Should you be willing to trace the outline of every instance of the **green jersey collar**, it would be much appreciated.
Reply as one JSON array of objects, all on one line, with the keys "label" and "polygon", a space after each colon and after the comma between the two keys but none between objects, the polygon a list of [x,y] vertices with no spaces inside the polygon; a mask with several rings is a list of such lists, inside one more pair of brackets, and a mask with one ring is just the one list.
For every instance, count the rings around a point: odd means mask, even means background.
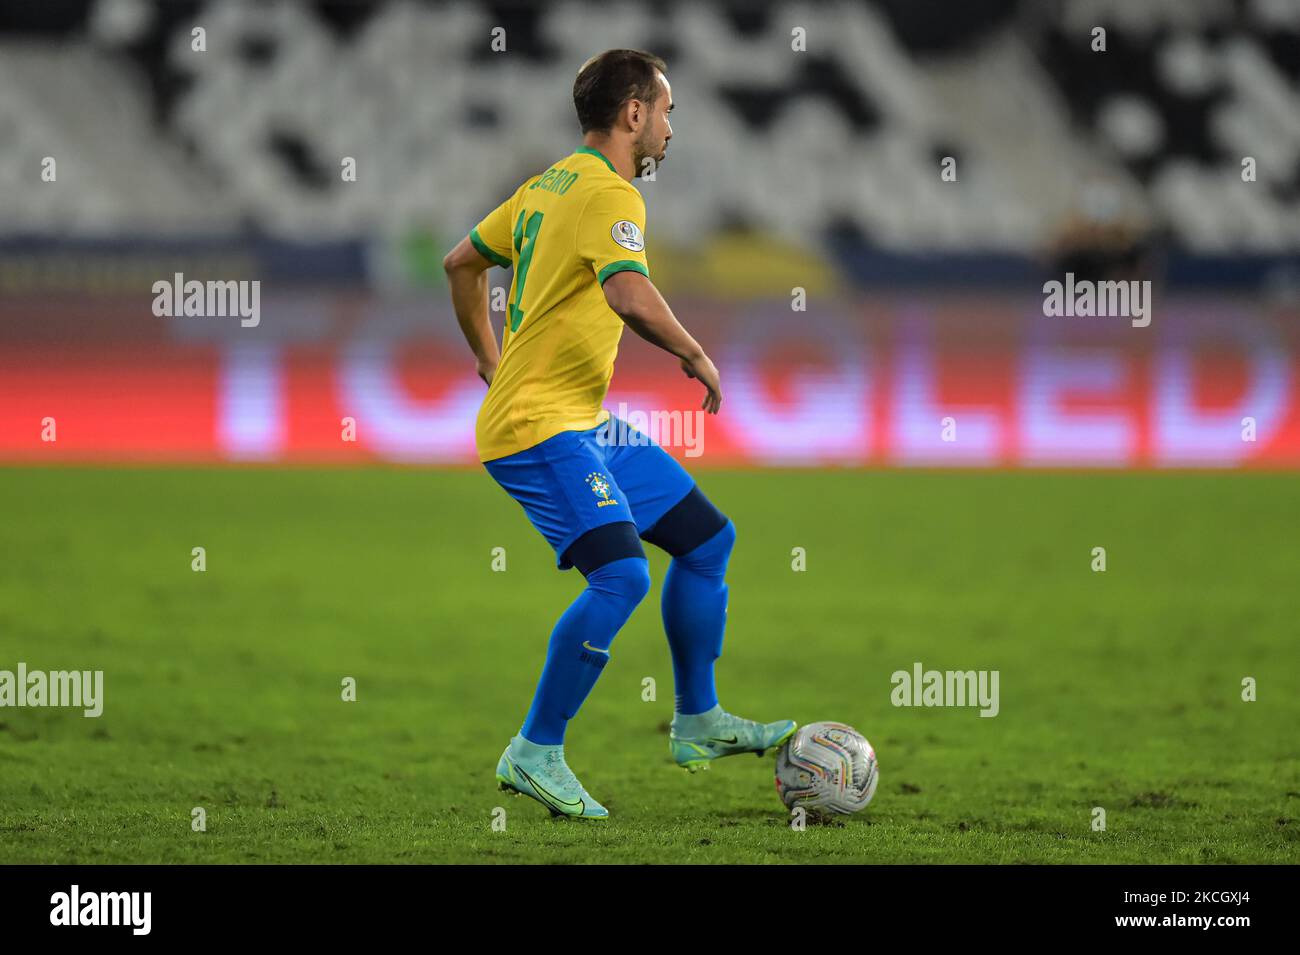
[{"label": "green jersey collar", "polygon": [[617,173],[615,166],[606,156],[597,150],[587,146],[583,146],[575,150],[576,154],[583,154],[596,156],[604,162],[611,172]]}]

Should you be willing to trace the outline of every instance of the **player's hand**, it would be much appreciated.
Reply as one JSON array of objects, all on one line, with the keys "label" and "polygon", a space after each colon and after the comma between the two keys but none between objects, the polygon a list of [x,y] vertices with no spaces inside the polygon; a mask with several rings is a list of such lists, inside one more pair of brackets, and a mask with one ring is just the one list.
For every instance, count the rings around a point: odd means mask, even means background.
[{"label": "player's hand", "polygon": [[702,351],[697,358],[689,359],[685,358],[681,360],[681,366],[683,371],[688,377],[699,380],[708,391],[702,403],[702,409],[711,414],[718,413],[722,398],[719,374],[712,361]]},{"label": "player's hand", "polygon": [[481,360],[477,362],[476,371],[479,377],[490,387],[497,365],[497,361],[489,361]]}]

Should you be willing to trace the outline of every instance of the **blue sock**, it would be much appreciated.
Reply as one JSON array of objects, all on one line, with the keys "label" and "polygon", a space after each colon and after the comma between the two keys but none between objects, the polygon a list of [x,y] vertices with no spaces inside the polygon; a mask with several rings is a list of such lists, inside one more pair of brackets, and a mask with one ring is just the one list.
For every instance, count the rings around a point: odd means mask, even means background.
[{"label": "blue sock", "polygon": [[575,715],[594,686],[609,658],[608,651],[615,636],[648,591],[650,582],[647,560],[643,557],[630,557],[613,561],[591,572],[587,578],[587,587],[561,616],[551,635],[547,659],[531,706],[520,734],[533,744],[554,745],[563,743],[567,723]]},{"label": "blue sock", "polygon": [[728,589],[724,580],[727,564],[736,536],[734,524],[729,520],[727,524],[713,537],[686,554],[673,558],[665,577],[662,596],[662,615],[672,657],[676,694],[675,707],[678,714],[699,714],[710,710],[718,704],[712,664],[721,654],[725,626]]}]

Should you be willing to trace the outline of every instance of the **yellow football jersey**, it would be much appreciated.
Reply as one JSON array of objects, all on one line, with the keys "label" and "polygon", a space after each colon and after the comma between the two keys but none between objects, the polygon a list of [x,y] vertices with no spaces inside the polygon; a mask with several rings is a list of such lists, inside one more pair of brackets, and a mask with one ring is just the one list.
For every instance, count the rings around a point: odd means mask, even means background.
[{"label": "yellow football jersey", "polygon": [[479,252],[498,266],[514,267],[499,365],[477,418],[476,439],[480,460],[487,461],[525,450],[561,432],[594,428],[609,417],[603,406],[624,324],[607,304],[601,286],[612,274],[630,269],[649,276],[644,249],[645,205],[640,193],[614,170],[612,163],[599,152],[585,146],[528,181],[470,231],[470,239]]}]

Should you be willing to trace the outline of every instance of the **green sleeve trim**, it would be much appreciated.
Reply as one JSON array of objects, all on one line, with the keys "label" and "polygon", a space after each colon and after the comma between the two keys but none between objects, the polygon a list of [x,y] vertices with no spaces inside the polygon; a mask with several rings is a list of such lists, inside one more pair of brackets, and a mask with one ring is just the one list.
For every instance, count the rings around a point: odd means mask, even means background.
[{"label": "green sleeve trim", "polygon": [[468,237],[475,248],[482,256],[495,264],[504,268],[511,268],[513,264],[511,260],[500,255],[493,250],[483,241],[478,233],[477,228],[473,228]]},{"label": "green sleeve trim", "polygon": [[586,146],[576,149],[576,154],[581,154],[592,155],[600,158],[611,171],[617,174],[617,171],[611,161],[603,154],[597,150]]},{"label": "green sleeve trim", "polygon": [[642,263],[634,260],[620,260],[607,265],[598,272],[598,280],[602,287],[606,280],[614,274],[624,271],[635,271],[649,278],[648,268]]}]

